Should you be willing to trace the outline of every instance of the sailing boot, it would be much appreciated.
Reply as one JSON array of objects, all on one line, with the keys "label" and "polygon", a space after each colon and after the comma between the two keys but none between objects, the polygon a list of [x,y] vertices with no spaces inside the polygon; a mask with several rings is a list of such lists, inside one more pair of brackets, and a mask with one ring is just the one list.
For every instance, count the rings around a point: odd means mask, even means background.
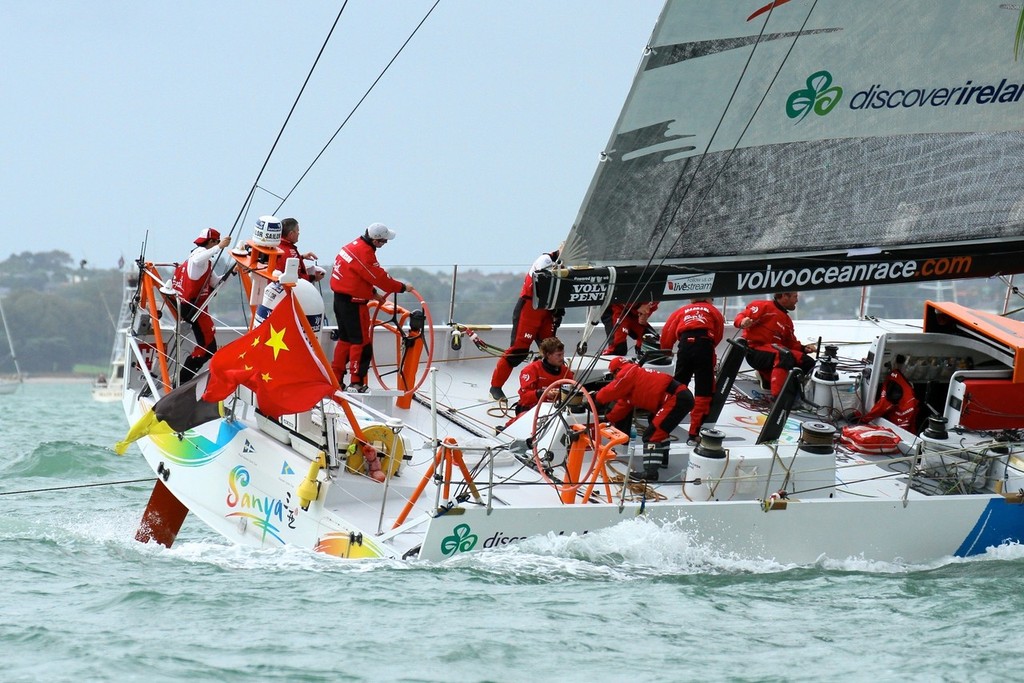
[{"label": "sailing boot", "polygon": [[659,469],[668,466],[668,442],[662,443],[644,443],[642,460],[643,470],[630,476],[650,482],[655,482],[659,480]]}]

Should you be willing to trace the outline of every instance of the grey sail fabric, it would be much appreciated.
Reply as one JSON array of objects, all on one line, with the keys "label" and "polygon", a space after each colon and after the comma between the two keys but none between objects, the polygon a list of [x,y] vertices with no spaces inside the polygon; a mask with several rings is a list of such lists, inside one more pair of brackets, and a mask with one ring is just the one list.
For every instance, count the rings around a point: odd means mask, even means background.
[{"label": "grey sail fabric", "polygon": [[696,0],[668,1],[562,254],[567,266],[682,266],[694,273],[736,270],[737,258],[753,273],[778,257],[813,262],[817,255],[904,249],[904,258],[921,259],[967,242],[983,245],[977,254],[996,253],[1024,235],[1024,187],[1020,173],[1024,152],[1024,54],[1020,54],[1022,6],[1012,3],[938,2],[934,0],[806,0],[712,3]]}]

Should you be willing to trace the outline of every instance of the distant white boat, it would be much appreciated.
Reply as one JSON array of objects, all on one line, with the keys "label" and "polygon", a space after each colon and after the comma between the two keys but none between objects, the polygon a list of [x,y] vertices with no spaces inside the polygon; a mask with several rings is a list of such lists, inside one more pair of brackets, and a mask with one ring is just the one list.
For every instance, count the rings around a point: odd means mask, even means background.
[{"label": "distant white boat", "polygon": [[122,300],[117,320],[113,323],[115,333],[110,362],[109,372],[98,377],[93,383],[91,393],[93,399],[99,402],[116,402],[121,400],[124,386],[125,343],[126,333],[132,317],[132,305],[138,283],[138,272],[136,267],[133,263],[128,265],[127,270],[122,270],[123,281]]},{"label": "distant white boat", "polygon": [[23,376],[18,365],[12,339],[5,314],[2,305],[0,301],[0,315],[10,357],[14,370],[14,375],[4,375],[0,376],[0,395],[6,395],[15,393],[23,382]]}]

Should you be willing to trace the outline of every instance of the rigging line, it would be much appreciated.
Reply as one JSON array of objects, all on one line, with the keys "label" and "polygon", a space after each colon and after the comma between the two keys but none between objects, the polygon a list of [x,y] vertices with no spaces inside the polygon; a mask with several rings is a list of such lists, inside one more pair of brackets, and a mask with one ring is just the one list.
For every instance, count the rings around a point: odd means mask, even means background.
[{"label": "rigging line", "polygon": [[[729,165],[731,159],[766,99],[768,94],[776,81],[792,53],[799,38],[803,34],[807,24],[817,4],[817,0],[814,0],[807,13],[802,24],[796,33],[786,53],[776,69],[771,81],[765,89],[760,100],[748,120],[712,181],[707,191],[698,200],[686,221],[683,227],[688,227],[694,219],[701,205],[724,172]],[[681,199],[670,217],[669,226],[675,219],[676,215],[681,207],[682,201]],[[684,231],[682,229],[670,246],[670,249],[675,247],[681,239]],[[743,72],[745,73],[756,49],[758,43],[755,43],[755,49],[751,51],[751,56],[744,68]],[[667,230],[659,242],[659,246],[667,234]],[[766,26],[771,13],[771,11],[765,21]]]},{"label": "rigging line", "polygon": [[275,210],[275,214],[279,211],[326,151],[340,133],[343,128],[377,85],[439,4],[441,0],[436,0],[377,77],[353,107],[334,133],[288,192]]},{"label": "rigging line", "polygon": [[[260,187],[259,182],[270,161],[275,150],[319,62],[349,1],[345,0],[336,17],[297,95],[268,153],[235,219],[231,229],[228,233],[228,237],[232,237],[240,227],[243,218],[249,210],[257,189],[261,189],[276,197],[277,195]],[[206,281],[211,277],[223,254],[222,250],[217,256],[206,277]]]},{"label": "rigging line", "polygon": [[[742,82],[751,64],[765,32],[767,26],[775,7],[774,2],[761,27],[759,34],[735,83],[729,98],[711,134],[692,174],[690,174],[685,188],[675,207],[670,209],[672,198],[686,176],[680,175],[659,216],[658,223],[669,213],[667,225],[670,226],[682,204],[689,194],[716,138],[733,103]],[[667,226],[654,248],[655,254],[668,233]],[[653,253],[649,263],[655,258]]]},{"label": "rigging line", "polygon": [[97,487],[150,482],[156,481],[156,477],[150,477],[148,478],[116,481],[110,482],[100,482],[88,484],[73,485],[23,490],[0,492],[0,496],[23,494],[33,493],[63,491],[67,490]]},{"label": "rigging line", "polygon": [[[693,172],[689,177],[689,182],[675,206],[668,221],[669,227],[682,205],[683,200],[687,197],[708,154],[710,148],[721,127],[725,117],[729,110],[737,92],[764,34],[768,22],[774,9],[774,4],[766,16],[757,39],[739,76],[728,101],[704,150],[699,157],[697,165]],[[626,299],[624,315],[628,308],[639,301],[640,294],[654,279],[655,274],[652,266],[659,249],[668,233],[667,227],[662,233],[658,241],[654,246],[638,280],[633,285]],[[736,148],[764,100],[771,87],[770,83],[761,101],[751,116],[743,132],[737,140],[730,153],[715,179],[716,180],[727,165],[732,153]],[[669,195],[655,225],[659,224],[685,177],[681,174]],[[606,332],[604,343],[606,348],[612,339],[615,327],[621,324],[621,320],[614,320],[615,325],[610,333]],[[597,356],[595,355],[586,366],[589,373],[596,366]],[[680,234],[672,244],[672,248],[677,244],[684,231],[680,230]],[[788,53],[780,65],[779,70],[788,58]],[[662,257],[658,265],[664,264],[665,257]],[[692,221],[695,211],[686,222]],[[805,19],[804,26],[809,17],[810,11]]]},{"label": "rigging line", "polygon": [[[683,227],[689,226],[696,215],[697,210],[728,166],[732,157],[761,107],[785,64],[791,55],[797,40],[802,34],[817,4],[817,0],[814,0],[792,42],[761,98],[712,181],[707,191],[697,202]],[[696,168],[690,176],[690,181],[672,212],[666,226],[671,226],[691,188],[714,140],[731,105],[741,83],[752,61],[774,9],[774,5],[766,16],[757,39],[743,68],[728,102],[699,160]],[[653,280],[654,274],[649,268],[669,231],[666,227],[654,248],[644,271],[649,273],[646,281],[641,284],[645,286]],[[685,232],[681,229],[669,248],[675,248]],[[682,174],[669,196],[669,202],[684,178]],[[666,257],[662,256],[659,265],[663,264]],[[641,287],[640,283],[635,287]]]},{"label": "rigging line", "polygon": [[[633,287],[627,298],[631,304],[639,292],[655,278],[651,268],[656,256],[668,233],[668,229],[694,184],[703,164],[731,106],[764,34],[775,7],[774,2],[764,19],[757,38],[735,83],[734,87],[715,127],[697,161],[696,166],[688,177],[689,181],[686,185],[674,208],[670,211],[671,202],[686,177],[681,173],[668,196],[655,224],[656,230],[668,212],[670,214],[665,228],[653,248],[643,271],[646,275],[646,281],[642,277]],[[659,265],[665,261],[663,256]]]},{"label": "rigging line", "polygon": [[249,202],[254,194],[261,178],[300,100],[319,62],[349,1],[345,0],[320,49],[277,135],[249,192],[247,199],[243,202],[243,206],[235,220],[231,233],[238,227],[243,215],[245,204]]},{"label": "rigging line", "polygon": [[283,201],[283,198],[267,188],[260,185],[257,185],[256,189],[262,190],[273,197]]}]

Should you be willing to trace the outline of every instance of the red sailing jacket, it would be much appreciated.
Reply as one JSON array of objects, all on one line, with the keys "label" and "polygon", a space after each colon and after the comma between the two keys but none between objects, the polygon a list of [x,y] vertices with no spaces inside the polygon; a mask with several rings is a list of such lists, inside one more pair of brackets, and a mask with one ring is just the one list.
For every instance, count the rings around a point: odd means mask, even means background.
[{"label": "red sailing jacket", "polygon": [[296,245],[282,236],[279,247],[284,251],[280,267],[283,272],[284,266],[288,258],[294,258],[298,259],[298,276],[308,281],[313,281],[313,279],[308,273],[303,258]]},{"label": "red sailing jacket", "polygon": [[375,247],[361,236],[341,249],[336,258],[330,281],[332,291],[349,295],[356,299],[368,300],[375,297],[374,286],[388,293],[403,292],[405,288],[403,283],[392,278],[380,265],[377,260]]},{"label": "red sailing jacket", "polygon": [[530,409],[538,403],[540,393],[554,382],[561,379],[572,379],[574,376],[571,370],[563,363],[556,374],[549,372],[542,360],[538,359],[527,365],[520,373],[519,405],[520,409]]},{"label": "red sailing jacket", "polygon": [[627,416],[634,407],[652,412],[656,412],[665,398],[667,389],[674,380],[671,375],[641,367],[633,363],[626,363],[619,369],[611,383],[600,389],[595,398],[598,403],[607,404],[615,400],[615,406],[608,412],[606,419],[613,423]]},{"label": "red sailing jacket", "polygon": [[662,330],[660,341],[662,349],[671,350],[678,339],[687,336],[686,332],[691,332],[704,329],[716,347],[724,338],[724,318],[721,312],[710,302],[694,302],[683,306],[672,313],[667,320]]},{"label": "red sailing jacket", "polygon": [[216,281],[216,276],[212,274],[212,264],[210,260],[211,256],[206,256],[204,261],[205,267],[197,278],[190,277],[188,273],[188,266],[190,260],[197,250],[201,250],[210,252],[219,251],[219,247],[207,249],[203,247],[196,247],[189,258],[176,267],[172,277],[172,287],[177,293],[179,298],[200,307],[209,296],[213,285]]},{"label": "red sailing jacket", "polygon": [[611,307],[611,314],[613,322],[618,321],[618,324],[613,332],[613,336],[605,353],[611,353],[614,347],[625,342],[628,337],[632,337],[637,341],[636,345],[639,349],[644,334],[647,330],[649,317],[658,309],[658,301],[627,305],[614,303]]},{"label": "red sailing jacket", "polygon": [[802,352],[803,346],[796,338],[792,319],[787,311],[776,304],[774,300],[760,300],[751,302],[735,319],[734,324],[737,328],[745,317],[754,320],[753,325],[742,332],[743,337],[747,340],[749,348],[776,352],[772,345],[777,344],[795,351]]},{"label": "red sailing jacket", "polygon": [[522,298],[528,298],[532,300],[533,288],[532,271],[526,274],[523,285],[521,289],[520,296]]},{"label": "red sailing jacket", "polygon": [[919,403],[910,384],[903,374],[898,369],[894,369],[887,377],[879,399],[868,413],[861,418],[864,423],[880,417],[885,417],[895,424],[909,431],[916,430],[919,407]]}]

